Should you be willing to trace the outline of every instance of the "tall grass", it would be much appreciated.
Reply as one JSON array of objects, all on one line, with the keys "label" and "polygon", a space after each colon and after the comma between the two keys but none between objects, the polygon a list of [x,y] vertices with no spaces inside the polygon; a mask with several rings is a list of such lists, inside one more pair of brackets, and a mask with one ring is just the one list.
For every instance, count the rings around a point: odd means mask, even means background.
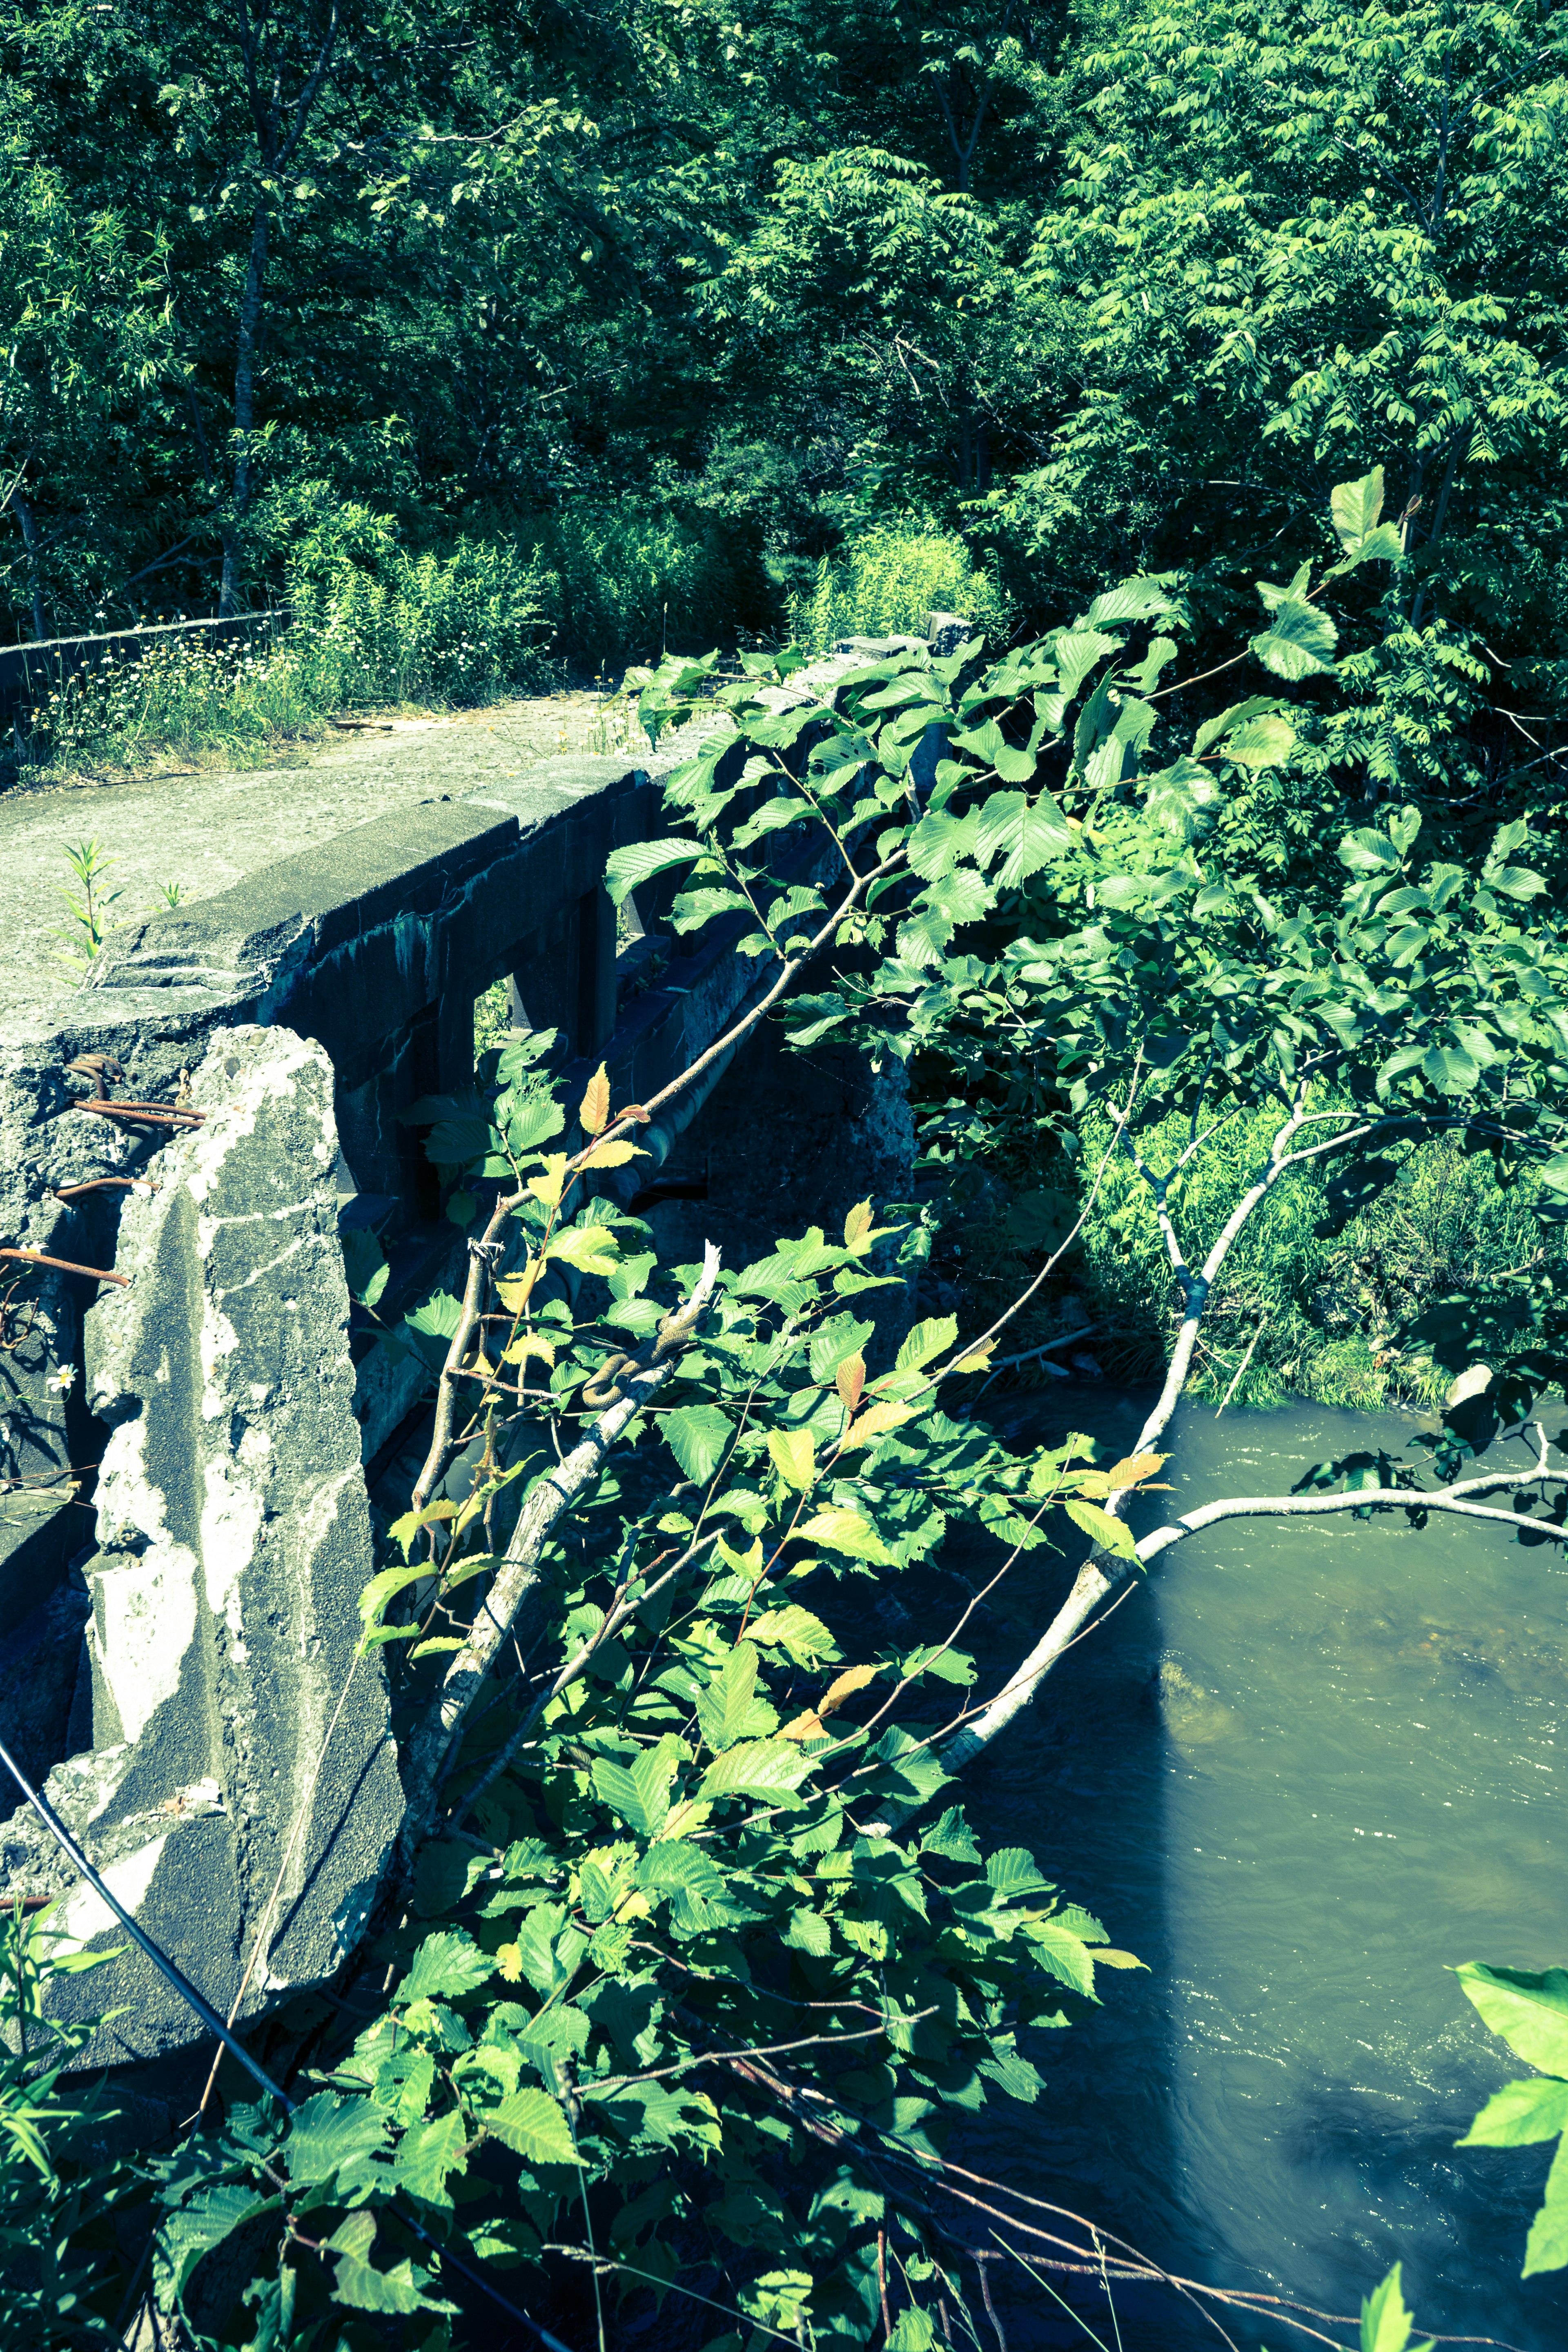
[{"label": "tall grass", "polygon": [[531,541],[533,560],[541,567],[557,649],[596,670],[658,659],[666,649],[696,652],[733,638],[738,631],[761,631],[778,617],[763,567],[745,538],[719,517],[685,518],[670,509],[627,499],[612,508],[581,500],[539,523]]},{"label": "tall grass", "polygon": [[1006,599],[990,572],[976,567],[963,539],[931,528],[914,517],[875,524],[853,540],[839,555],[820,563],[812,591],[789,601],[790,635],[808,651],[821,654],[845,636],[926,635],[930,612],[953,612],[970,620],[997,646],[1006,640],[1013,617]]},{"label": "tall grass", "polygon": [[[1402,1342],[1403,1330],[1436,1297],[1533,1266],[1568,1268],[1558,1230],[1531,1213],[1542,1189],[1531,1178],[1503,1191],[1485,1156],[1467,1156],[1455,1141],[1433,1140],[1410,1150],[1392,1184],[1337,1234],[1330,1232],[1330,1181],[1321,1168],[1290,1171],[1258,1208],[1232,1247],[1205,1308],[1188,1393],[1215,1404],[1268,1406],[1292,1397],[1352,1408],[1436,1403],[1450,1381],[1419,1346]],[[1163,1375],[1180,1318],[1178,1295],[1146,1185],[1122,1150],[1106,1160],[1092,1206],[1053,1276],[1008,1330],[1006,1382],[1037,1386],[1048,1379],[1035,1351],[1079,1329],[1095,1361],[1113,1378],[1140,1382]],[[1077,1184],[1058,1160],[1044,1171],[1019,1151],[949,1178],[931,1260],[940,1292],[966,1297],[973,1314],[986,1321],[1019,1294],[1070,1231],[1111,1138],[1108,1123],[1086,1121]],[[1198,1265],[1267,1154],[1279,1118],[1259,1112],[1223,1129],[1171,1188],[1171,1208],[1190,1265]],[[1138,1138],[1149,1166],[1169,1169],[1188,1138],[1180,1119]],[[1067,1365],[1071,1349],[1058,1343],[1053,1360]]]},{"label": "tall grass", "polygon": [[334,542],[307,537],[289,583],[292,618],[286,631],[249,645],[207,645],[178,638],[156,642],[131,659],[104,658],[95,669],[66,680],[35,713],[32,758],[50,768],[100,764],[133,767],[155,756],[190,761],[217,757],[242,766],[311,732],[332,713],[374,706],[473,704],[497,693],[539,688],[547,683],[548,575],[537,558],[509,544],[459,541],[449,555],[406,555],[376,517],[349,509]]}]

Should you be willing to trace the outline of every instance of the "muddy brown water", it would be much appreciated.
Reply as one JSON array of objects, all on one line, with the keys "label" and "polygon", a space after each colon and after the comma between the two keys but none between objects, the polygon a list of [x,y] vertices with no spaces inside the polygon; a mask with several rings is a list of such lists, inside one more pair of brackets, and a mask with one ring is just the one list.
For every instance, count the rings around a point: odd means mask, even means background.
[{"label": "muddy brown water", "polygon": [[[1551,2151],[1455,2148],[1490,2091],[1527,2070],[1487,2032],[1448,1970],[1469,1958],[1533,1969],[1568,1962],[1568,1567],[1551,1548],[1521,1549],[1506,1531],[1448,1519],[1417,1533],[1398,1520],[1237,1523],[1182,1545],[1061,1664],[1033,1707],[968,1776],[967,1809],[987,1843],[1025,1843],[1150,1971],[1100,1975],[1103,2007],[1086,2028],[1033,2038],[1047,2094],[1032,2110],[997,2101],[951,2145],[959,2159],[1089,2216],[1191,2277],[1281,2294],[1345,2315],[1397,2259],[1422,2332],[1490,2337],[1537,2352],[1568,2347],[1568,2285],[1518,2276]],[[1170,1469],[1175,1508],[1223,1494],[1285,1491],[1313,1460],[1379,1443],[1413,1459],[1418,1417],[1337,1414],[1312,1408],[1224,1417],[1196,1407],[1179,1419]],[[998,2282],[1010,2350],[1100,2340],[1111,2352],[1220,2343],[1175,2297],[1117,2289],[1114,2326],[1101,2294],[1068,2289],[1082,2315],[1071,2319],[1017,2273]],[[1004,1407],[999,1415],[1020,1438],[1054,1438],[1077,1425],[1121,1445],[1136,1433],[1146,1400],[1090,1387]],[[981,1643],[986,1673],[1002,1680],[1067,1582],[1058,1563],[1031,1567]],[[1230,2320],[1238,2347],[1306,2342],[1279,2325]]]}]

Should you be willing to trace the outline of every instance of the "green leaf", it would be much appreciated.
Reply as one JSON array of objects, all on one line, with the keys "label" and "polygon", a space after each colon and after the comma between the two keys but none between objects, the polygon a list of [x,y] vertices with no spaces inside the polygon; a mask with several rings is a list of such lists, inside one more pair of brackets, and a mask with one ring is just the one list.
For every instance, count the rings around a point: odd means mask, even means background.
[{"label": "green leaf", "polygon": [[1274,712],[1279,709],[1275,698],[1268,696],[1254,696],[1230,708],[1201,724],[1194,739],[1191,756],[1197,760],[1233,728],[1237,727],[1257,715]]},{"label": "green leaf", "polygon": [[759,1646],[782,1648],[795,1664],[805,1667],[838,1658],[840,1653],[835,1638],[822,1620],[799,1604],[792,1603],[763,1612],[751,1625],[750,1636]]},{"label": "green leaf", "polygon": [[507,2147],[531,2163],[576,2164],[577,2156],[566,2118],[555,2099],[541,2088],[526,2087],[516,2092],[484,2116],[486,2127]]},{"label": "green leaf", "polygon": [[365,1227],[353,1227],[341,1234],[340,1240],[350,1296],[373,1309],[385,1289],[391,1271],[376,1234]]},{"label": "green leaf", "polygon": [[1092,1954],[1080,1938],[1055,1919],[1026,1920],[1021,1932],[1047,1971],[1081,1995],[1092,1997],[1094,1980]]},{"label": "green leaf", "polygon": [[412,1967],[392,1998],[400,2004],[421,1999],[447,1999],[458,1997],[489,1981],[494,1973],[494,1960],[480,1949],[464,1930],[440,1930],[426,1937],[416,1954]]},{"label": "green leaf", "polygon": [[807,1493],[816,1480],[815,1441],[810,1428],[797,1427],[786,1430],[775,1429],[767,1433],[767,1447],[774,1468],[784,1484],[796,1492]]},{"label": "green leaf", "polygon": [[1054,1883],[1042,1874],[1031,1853],[1024,1849],[1008,1848],[997,1850],[986,1857],[985,1874],[988,1884],[998,1895],[1018,1895],[1037,1891],[1054,1891]]},{"label": "green leaf", "polygon": [[242,2184],[223,2184],[198,2191],[165,2222],[159,2235],[160,2252],[169,2265],[174,2292],[177,2297],[202,2258],[247,2221],[279,2201],[273,2197],[259,2197],[252,2188]]},{"label": "green leaf", "polygon": [[1549,2074],[1568,2077],[1568,1969],[1554,1968],[1539,1974],[1468,1963],[1455,1969],[1460,1985],[1485,2021],[1523,2061]]},{"label": "green leaf", "polygon": [[1549,2173],[1543,2200],[1532,2221],[1527,2242],[1522,2274],[1526,2278],[1568,2266],[1568,2159],[1561,2145]]},{"label": "green leaf", "polygon": [[[297,2185],[314,2185],[327,2182],[340,2167],[383,2148],[391,2127],[390,2117],[367,2097],[349,2098],[323,2091],[305,2102],[294,2112],[282,2154],[290,2180]],[[486,1974],[492,1972],[487,1961]]]},{"label": "green leaf", "polygon": [[690,1405],[668,1415],[661,1421],[661,1431],[685,1475],[699,1484],[706,1484],[716,1473],[726,1454],[732,1433],[731,1422],[720,1409],[711,1405]]},{"label": "green leaf", "polygon": [[412,2263],[406,2258],[389,2272],[376,2272],[369,2259],[376,2231],[375,2215],[363,2208],[349,2216],[327,2242],[328,2247],[341,2255],[335,2270],[333,2300],[353,2309],[406,2315],[424,2309],[454,2311],[454,2305],[428,2301],[421,2292],[426,2274],[415,2272]]},{"label": "green leaf", "polygon": [[513,1102],[507,1119],[506,1135],[510,1151],[519,1161],[562,1132],[565,1123],[564,1111],[551,1094],[537,1091]]},{"label": "green leaf", "polygon": [[745,1727],[755,1692],[758,1654],[751,1642],[742,1641],[738,1644],[717,1676],[700,1696],[697,1704],[698,1721],[706,1745],[717,1752],[731,1748]]},{"label": "green leaf", "polygon": [[1121,1558],[1132,1559],[1136,1557],[1135,1540],[1126,1526],[1092,1503],[1079,1498],[1069,1498],[1064,1506],[1068,1517],[1100,1547]]},{"label": "green leaf", "polygon": [[1222,748],[1223,756],[1233,763],[1255,772],[1285,764],[1294,751],[1297,740],[1295,730],[1282,715],[1272,711],[1249,718],[1224,738]]},{"label": "green leaf", "polygon": [[788,1925],[779,1941],[787,1948],[802,1950],[815,1957],[825,1958],[830,1954],[832,1943],[830,1922],[821,1915],[808,1909],[799,1908],[790,1913]]},{"label": "green leaf", "polygon": [[1000,856],[1005,862],[997,878],[998,887],[1010,889],[1072,846],[1075,837],[1059,805],[1049,793],[1044,790],[1032,801],[1018,792],[994,793],[981,807],[975,853],[980,866],[988,868]]},{"label": "green leaf", "polygon": [[701,843],[666,837],[659,840],[632,844],[614,851],[607,861],[605,878],[605,891],[617,908],[636,888],[670,869],[689,864],[705,854]]},{"label": "green leaf", "polygon": [[1556,2137],[1568,2126],[1568,2083],[1547,2076],[1510,2082],[1494,2095],[1475,2119],[1468,2133],[1456,2145],[1506,2147],[1528,2145]]},{"label": "green leaf", "polygon": [[759,1740],[736,1744],[716,1759],[705,1773],[698,1793],[703,1799],[740,1793],[774,1802],[792,1798],[812,1766],[795,1743],[773,1740]]},{"label": "green leaf", "polygon": [[910,1330],[900,1347],[896,1360],[896,1370],[903,1371],[920,1369],[932,1358],[949,1349],[956,1340],[958,1325],[955,1317],[923,1319]]},{"label": "green leaf", "polygon": [[1289,594],[1277,607],[1269,629],[1251,639],[1251,649],[1272,673],[1292,682],[1330,670],[1338,637],[1337,625],[1328,614]]},{"label": "green leaf", "polygon": [[1331,492],[1331,514],[1333,527],[1346,553],[1352,551],[1376,526],[1382,512],[1384,494],[1384,468],[1379,465],[1358,480],[1335,486]]},{"label": "green leaf", "polygon": [[656,1837],[668,1815],[670,1781],[675,1760],[658,1748],[640,1753],[630,1769],[605,1758],[595,1759],[592,1774],[595,1788],[601,1800],[637,1833],[645,1838]]},{"label": "green leaf", "polygon": [[1471,1091],[1478,1082],[1479,1072],[1475,1059],[1460,1048],[1449,1045],[1434,1045],[1424,1054],[1419,1066],[1423,1076],[1434,1087],[1446,1094],[1456,1095]]},{"label": "green leaf", "polygon": [[836,1507],[816,1514],[795,1531],[802,1543],[823,1545],[846,1556],[881,1566],[896,1566],[896,1559],[878,1533],[859,1513],[849,1507]]},{"label": "green leaf", "polygon": [[1401,2288],[1401,2265],[1396,2263],[1371,2296],[1363,2300],[1361,2311],[1361,2352],[1434,2352],[1430,2340],[1420,2347],[1408,2347],[1414,2316],[1404,2305]]},{"label": "green leaf", "polygon": [[1360,828],[1342,838],[1338,850],[1339,861],[1353,872],[1365,875],[1397,872],[1402,865],[1404,853],[1387,834],[1366,828]]}]

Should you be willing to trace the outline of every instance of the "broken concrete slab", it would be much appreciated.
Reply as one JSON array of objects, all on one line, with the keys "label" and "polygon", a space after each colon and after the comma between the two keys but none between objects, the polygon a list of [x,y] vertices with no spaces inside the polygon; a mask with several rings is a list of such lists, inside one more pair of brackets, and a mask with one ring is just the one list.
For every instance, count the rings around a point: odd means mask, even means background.
[{"label": "broken concrete slab", "polygon": [[[320,1046],[284,1028],[244,1025],[215,1039],[190,1085],[204,1127],[181,1134],[158,1155],[158,1192],[132,1198],[121,1223],[118,1263],[132,1281],[94,1306],[87,1319],[88,1397],[110,1432],[98,1488],[98,1550],[86,1564],[92,1755],[55,1768],[47,1793],[147,1927],[221,2009],[232,2000],[259,1931],[266,1941],[244,2012],[331,1974],[357,1936],[402,1819],[403,1804],[380,1660],[355,1660],[359,1595],[374,1567],[348,1339],[349,1300],[336,1234],[338,1150],[331,1063]],[[80,2016],[123,2007],[87,2053],[92,2064],[148,2058],[200,2036],[198,2021],[134,1950],[105,1969],[60,1980],[59,2002]],[[62,1883],[58,1857],[32,1817],[18,1815],[0,1833],[4,1884],[43,1892]],[[118,1939],[97,1895],[79,1888],[63,1908],[62,1933],[103,1948]]]}]

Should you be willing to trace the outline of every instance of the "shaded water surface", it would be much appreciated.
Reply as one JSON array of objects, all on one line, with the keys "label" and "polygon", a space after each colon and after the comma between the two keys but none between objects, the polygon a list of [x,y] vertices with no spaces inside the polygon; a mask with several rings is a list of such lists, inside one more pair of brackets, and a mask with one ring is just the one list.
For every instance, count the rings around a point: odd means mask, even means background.
[{"label": "shaded water surface", "polygon": [[[1568,1961],[1568,1847],[1563,1807],[1568,1746],[1568,1576],[1555,1553],[1469,1524],[1243,1522],[1187,1541],[1068,1659],[972,1778],[969,1813],[987,1842],[1027,1844],[1152,1973],[1100,1975],[1104,2009],[1086,2030],[1037,2037],[1049,2093],[1034,2109],[991,2107],[952,2154],[1121,2231],[1173,2267],[1217,2284],[1265,2287],[1342,2314],[1398,2259],[1422,2328],[1502,2339],[1532,2352],[1568,2347],[1568,2288],[1518,2277],[1550,2150],[1457,2151],[1453,2145],[1490,2090],[1525,2069],[1487,2033],[1447,1969],[1471,1958],[1534,1969]],[[1410,1454],[1418,1420],[1297,1410],[1223,1419],[1200,1407],[1183,1415],[1169,1467],[1177,1489],[1159,1516],[1220,1494],[1284,1492],[1312,1461],[1363,1444]],[[1136,1433],[1143,1400],[1078,1391],[1068,1406],[1035,1400],[1013,1423],[1019,1437],[1056,1439],[1069,1423],[1121,1444]],[[1033,1566],[981,1643],[987,1675],[1001,1679],[1067,1582],[1061,1564]],[[1171,2300],[1118,2296],[1123,2348],[1220,2342]],[[1012,2347],[1089,2340],[1020,2281],[1000,2308]],[[1232,2324],[1237,2345],[1301,2343],[1283,2326]],[[1101,2302],[1095,2330],[1114,2345]]]}]

